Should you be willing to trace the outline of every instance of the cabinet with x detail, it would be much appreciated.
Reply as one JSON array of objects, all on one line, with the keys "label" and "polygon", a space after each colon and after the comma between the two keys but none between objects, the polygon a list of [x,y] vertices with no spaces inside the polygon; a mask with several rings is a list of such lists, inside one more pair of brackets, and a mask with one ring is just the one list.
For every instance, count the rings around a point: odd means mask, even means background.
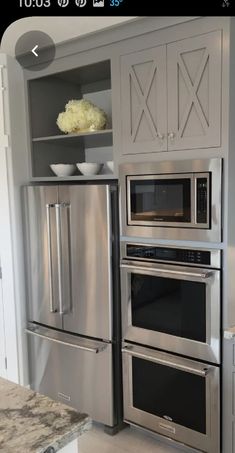
[{"label": "cabinet with x detail", "polygon": [[121,56],[121,92],[122,114],[122,154],[146,153],[176,150],[215,147],[220,146],[221,134],[221,31],[218,30],[164,45]]}]

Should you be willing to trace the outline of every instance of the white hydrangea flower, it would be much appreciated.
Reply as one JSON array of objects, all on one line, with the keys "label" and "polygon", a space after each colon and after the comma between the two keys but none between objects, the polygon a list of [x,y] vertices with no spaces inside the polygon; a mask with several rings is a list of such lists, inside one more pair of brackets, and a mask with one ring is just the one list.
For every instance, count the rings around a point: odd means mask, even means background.
[{"label": "white hydrangea flower", "polygon": [[57,124],[59,128],[62,132],[69,133],[83,131],[88,130],[92,131],[104,129],[106,125],[107,120],[107,116],[104,111],[96,106],[91,102],[87,100],[83,99],[81,100],[71,100],[66,104],[65,108],[65,112],[61,112],[58,116],[57,120]]}]

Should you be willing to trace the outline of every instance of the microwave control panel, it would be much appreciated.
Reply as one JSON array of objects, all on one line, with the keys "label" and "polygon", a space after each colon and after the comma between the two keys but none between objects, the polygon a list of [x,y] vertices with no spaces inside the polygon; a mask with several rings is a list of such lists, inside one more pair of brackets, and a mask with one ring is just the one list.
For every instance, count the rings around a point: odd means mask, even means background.
[{"label": "microwave control panel", "polygon": [[126,244],[126,258],[130,258],[141,259],[152,261],[162,261],[186,263],[201,265],[211,265],[211,256],[210,251],[191,249],[184,249],[163,247],[132,244]]},{"label": "microwave control panel", "polygon": [[196,182],[197,198],[197,211],[196,215],[197,217],[196,219],[197,223],[204,224],[202,223],[207,223],[207,211],[208,185],[208,179],[206,178],[197,178]]}]

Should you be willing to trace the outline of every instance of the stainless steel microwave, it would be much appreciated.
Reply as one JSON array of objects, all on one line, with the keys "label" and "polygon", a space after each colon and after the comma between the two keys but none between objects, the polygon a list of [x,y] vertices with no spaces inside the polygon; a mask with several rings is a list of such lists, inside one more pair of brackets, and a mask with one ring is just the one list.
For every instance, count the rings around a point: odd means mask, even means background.
[{"label": "stainless steel microwave", "polygon": [[210,159],[175,161],[169,161],[149,163],[129,163],[120,165],[122,236],[151,238],[207,241],[221,242],[221,195],[222,159]]}]

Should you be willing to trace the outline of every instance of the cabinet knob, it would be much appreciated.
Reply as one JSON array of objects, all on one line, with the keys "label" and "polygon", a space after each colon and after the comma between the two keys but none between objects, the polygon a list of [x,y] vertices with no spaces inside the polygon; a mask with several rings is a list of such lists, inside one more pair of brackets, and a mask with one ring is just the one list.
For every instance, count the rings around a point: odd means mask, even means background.
[{"label": "cabinet knob", "polygon": [[174,139],[175,135],[175,133],[173,132],[169,132],[168,135],[169,139],[172,140]]},{"label": "cabinet knob", "polygon": [[161,140],[165,139],[164,138],[164,134],[158,133],[158,138]]}]

